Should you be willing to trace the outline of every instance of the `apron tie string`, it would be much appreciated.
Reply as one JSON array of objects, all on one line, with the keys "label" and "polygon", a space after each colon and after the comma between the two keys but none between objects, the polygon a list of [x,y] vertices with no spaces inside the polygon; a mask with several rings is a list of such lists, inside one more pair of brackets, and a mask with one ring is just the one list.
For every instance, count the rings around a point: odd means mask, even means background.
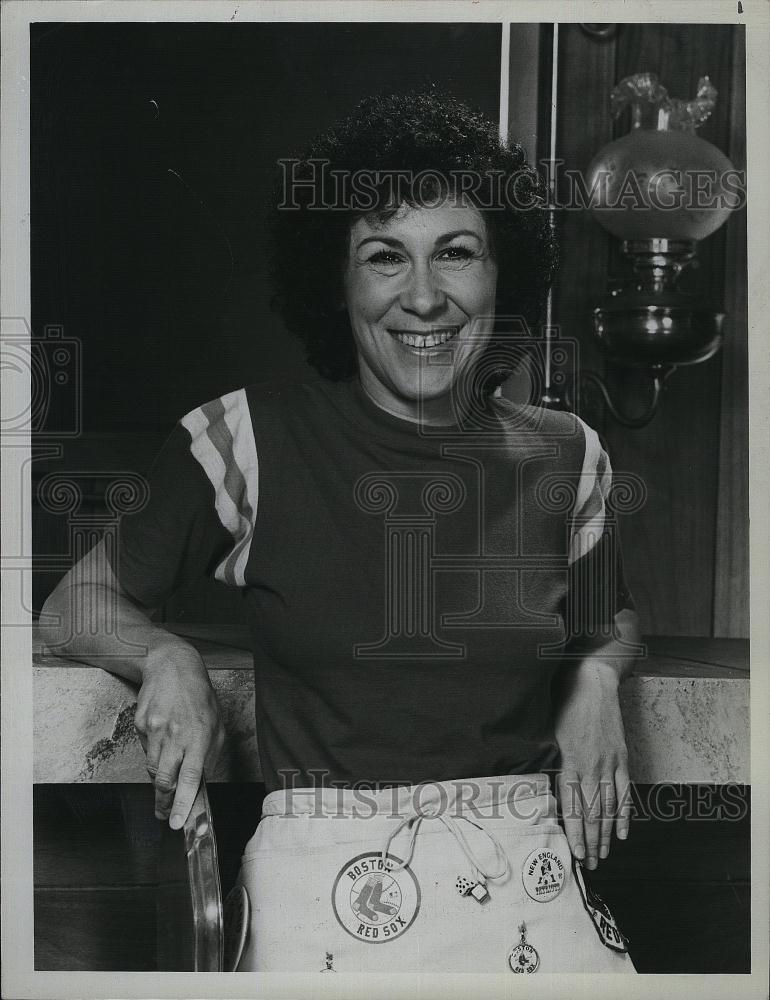
[{"label": "apron tie string", "polygon": [[[487,879],[493,880],[502,878],[509,873],[509,862],[507,856],[496,837],[482,826],[465,816],[458,817],[484,833],[494,846],[497,859],[501,864],[501,870],[496,872],[487,871],[482,865],[467,840],[459,824],[455,818],[433,808],[428,803],[425,807],[415,808],[413,814],[404,818],[391,832],[381,853],[382,862],[386,870],[397,871],[408,865],[413,856],[416,838],[422,821],[428,819],[438,819],[453,835],[476,873],[476,880],[484,885]],[[408,828],[410,832],[409,848],[406,858],[397,865],[387,859],[392,842],[404,828]]]}]

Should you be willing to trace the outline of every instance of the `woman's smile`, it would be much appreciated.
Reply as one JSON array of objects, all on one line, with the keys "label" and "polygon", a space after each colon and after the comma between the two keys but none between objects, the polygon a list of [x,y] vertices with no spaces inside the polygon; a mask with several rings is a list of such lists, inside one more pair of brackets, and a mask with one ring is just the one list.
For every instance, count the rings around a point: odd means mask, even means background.
[{"label": "woman's smile", "polygon": [[401,344],[412,349],[419,354],[426,353],[429,349],[439,347],[453,339],[459,331],[459,326],[440,328],[426,332],[418,331],[389,329],[389,333]]}]

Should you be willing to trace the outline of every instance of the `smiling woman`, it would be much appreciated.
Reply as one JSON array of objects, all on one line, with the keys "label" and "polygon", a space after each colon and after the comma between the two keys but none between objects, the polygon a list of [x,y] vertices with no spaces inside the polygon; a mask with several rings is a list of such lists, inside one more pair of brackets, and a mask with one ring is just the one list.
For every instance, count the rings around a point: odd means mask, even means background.
[{"label": "smiling woman", "polygon": [[[253,632],[259,759],[267,790],[262,819],[244,852],[238,888],[247,924],[240,971],[634,972],[623,936],[583,877],[628,829],[628,772],[617,688],[637,649],[637,626],[609,504],[612,468],[595,432],[573,415],[510,403],[494,392],[515,366],[539,317],[553,273],[555,251],[538,178],[517,145],[500,145],[494,125],[454,100],[424,94],[370,99],[283,169],[273,217],[277,303],[322,378],[302,384],[252,384],[201,405],[181,418],[152,467],[149,505],[123,521],[116,553],[97,546],[63,581],[44,610],[82,645],[47,637],[61,652],[103,664],[111,638],[69,616],[94,613],[109,594],[121,621],[140,627],[148,656],[118,659],[112,669],[141,683],[136,718],[156,790],[156,813],[178,829],[188,815],[204,767],[221,745],[220,712],[200,656],[183,640],[153,626],[145,616],[184,583],[206,574],[242,592]],[[69,602],[68,588],[91,583],[93,601]]]},{"label": "smiling woman", "polygon": [[[309,362],[324,376],[334,379],[351,377],[358,365],[341,284],[351,263],[351,226],[363,227],[358,239],[377,236],[396,237],[382,228],[397,213],[403,222],[408,206],[465,209],[447,231],[468,227],[472,236],[464,241],[458,233],[458,249],[444,254],[442,265],[435,255],[433,273],[445,273],[484,254],[493,259],[498,273],[492,313],[500,317],[516,317],[534,331],[541,320],[557,261],[557,245],[548,220],[545,185],[517,143],[501,145],[495,125],[454,98],[428,92],[365,99],[349,117],[314,139],[301,158],[282,160],[273,213],[275,303],[289,329],[305,344]],[[510,355],[505,364],[490,366],[485,392],[491,391],[510,375]],[[397,254],[381,270],[395,274]],[[348,258],[347,270],[339,265]]]},{"label": "smiling woman", "polygon": [[[488,344],[494,318],[497,270],[484,220],[477,209],[458,202],[420,208],[404,205],[383,222],[364,217],[352,225],[344,281],[345,299],[358,358],[360,382],[368,394],[380,407],[396,415],[433,424],[452,424],[451,383]],[[443,346],[452,343],[452,365],[438,363],[447,352]]]}]

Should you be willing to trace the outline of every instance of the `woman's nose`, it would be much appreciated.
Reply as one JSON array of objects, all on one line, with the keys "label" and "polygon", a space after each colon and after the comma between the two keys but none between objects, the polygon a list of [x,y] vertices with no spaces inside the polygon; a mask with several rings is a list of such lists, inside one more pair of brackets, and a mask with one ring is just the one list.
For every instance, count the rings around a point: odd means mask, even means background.
[{"label": "woman's nose", "polygon": [[400,300],[401,307],[407,312],[411,312],[421,317],[427,317],[441,310],[446,302],[446,295],[429,265],[421,264],[412,268],[407,284],[401,293]]}]

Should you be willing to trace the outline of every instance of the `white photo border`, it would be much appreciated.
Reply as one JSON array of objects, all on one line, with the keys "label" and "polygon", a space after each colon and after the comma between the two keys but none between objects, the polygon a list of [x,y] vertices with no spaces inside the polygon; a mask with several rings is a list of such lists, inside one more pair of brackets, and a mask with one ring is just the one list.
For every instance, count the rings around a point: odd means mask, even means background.
[{"label": "white photo border", "polygon": [[[751,679],[752,769],[752,974],[740,976],[638,976],[623,978],[622,991],[627,1000],[646,996],[767,997],[770,880],[767,851],[769,841],[770,682],[766,665],[770,660],[770,551],[767,514],[770,504],[770,370],[768,235],[770,231],[770,4],[761,0],[514,0],[148,0],[5,0],[2,6],[1,104],[0,317],[31,317],[29,167],[29,24],[36,21],[321,22],[580,22],[585,21],[731,23],[747,25],[747,152],[749,261],[751,649],[756,669]],[[40,997],[311,997],[356,998],[436,997],[466,999],[469,989],[477,996],[577,997],[615,996],[620,984],[614,976],[526,977],[526,986],[511,975],[474,976],[471,981],[455,976],[370,975],[329,977],[244,973],[35,972],[33,966],[32,754],[31,628],[2,627],[2,995],[15,998]],[[22,476],[29,474],[30,442],[2,441],[2,553],[15,554],[18,537],[31,537],[31,511],[23,506]],[[31,573],[6,572],[2,581],[2,621],[18,622],[21,609],[31,607]],[[30,402],[21,385],[2,374],[2,414],[21,413]],[[660,934],[677,933],[666,928],[662,913]]]}]

